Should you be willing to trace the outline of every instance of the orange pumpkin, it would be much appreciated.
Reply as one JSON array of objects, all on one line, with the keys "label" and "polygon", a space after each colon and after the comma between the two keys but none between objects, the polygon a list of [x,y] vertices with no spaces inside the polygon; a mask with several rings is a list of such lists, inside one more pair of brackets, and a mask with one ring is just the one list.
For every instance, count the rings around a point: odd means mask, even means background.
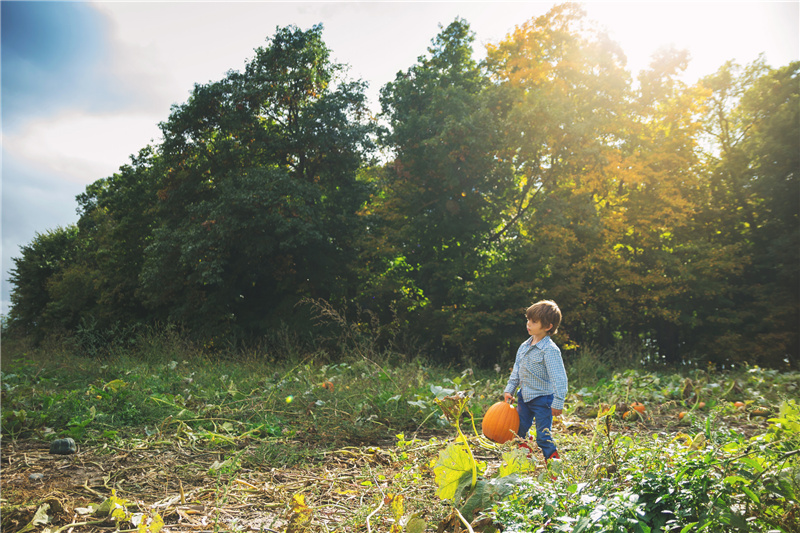
[{"label": "orange pumpkin", "polygon": [[482,421],[482,432],[488,438],[498,443],[504,443],[514,438],[519,428],[519,417],[515,408],[505,401],[500,401],[491,406],[487,411]]},{"label": "orange pumpkin", "polygon": [[641,414],[644,414],[645,410],[645,405],[639,402],[635,402],[632,404],[632,408],[637,411]]}]

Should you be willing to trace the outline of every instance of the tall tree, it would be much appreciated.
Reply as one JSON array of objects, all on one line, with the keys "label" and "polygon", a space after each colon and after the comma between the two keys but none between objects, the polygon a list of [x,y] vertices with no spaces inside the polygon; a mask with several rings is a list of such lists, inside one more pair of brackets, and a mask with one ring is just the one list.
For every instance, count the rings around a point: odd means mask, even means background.
[{"label": "tall tree", "polygon": [[460,294],[475,280],[491,251],[488,237],[501,207],[497,201],[498,191],[503,191],[510,177],[507,171],[494,157],[498,125],[495,101],[487,97],[488,80],[473,57],[474,35],[465,21],[457,19],[441,31],[428,50],[429,55],[418,58],[418,63],[398,76],[381,90],[382,110],[390,128],[382,140],[395,156],[385,175],[381,193],[374,203],[372,212],[383,222],[378,235],[384,253],[374,262],[378,270],[398,272],[396,266],[402,265],[400,290],[389,297],[408,307],[416,306],[417,324],[424,336],[438,345],[450,327],[451,316],[463,302]]},{"label": "tall tree", "polygon": [[[52,280],[52,290],[62,296],[54,296],[54,302],[61,299],[74,299],[74,291],[68,287],[91,286],[92,304],[84,309],[84,315],[91,314],[92,325],[101,330],[120,324],[142,323],[147,321],[147,314],[140,299],[138,278],[142,267],[145,247],[156,223],[155,204],[160,175],[159,160],[152,146],[148,146],[132,157],[130,164],[124,165],[114,175],[91,183],[77,199],[79,205],[78,238],[82,251],[61,276]],[[63,300],[61,307],[73,305]]]},{"label": "tall tree", "polygon": [[562,4],[518,27],[497,45],[489,47],[487,63],[494,80],[506,89],[513,99],[508,114],[503,148],[498,157],[512,166],[516,186],[509,190],[506,210],[492,237],[515,247],[515,279],[527,282],[529,300],[547,297],[555,299],[568,310],[570,318],[562,331],[581,340],[590,338],[597,330],[610,331],[602,321],[617,319],[615,300],[606,297],[598,289],[608,281],[618,279],[613,265],[599,264],[589,259],[604,245],[603,213],[598,210],[618,188],[620,176],[608,173],[621,159],[619,146],[624,142],[630,79],[624,68],[625,59],[617,45],[586,21],[584,11],[576,4]]},{"label": "tall tree", "polygon": [[146,249],[141,279],[145,304],[164,318],[192,324],[209,332],[253,332],[290,315],[296,301],[305,296],[337,300],[354,291],[348,269],[354,258],[353,238],[360,233],[357,214],[369,191],[355,176],[370,147],[371,124],[367,121],[362,82],[346,81],[341,67],[330,62],[330,51],[323,41],[321,25],[306,31],[293,27],[279,29],[266,47],[260,48],[242,73],[232,72],[222,81],[196,86],[188,102],[174,108],[169,119],[161,125],[164,136],[162,155],[166,171],[159,194],[158,213],[161,221]]},{"label": "tall tree", "polygon": [[78,231],[74,225],[63,228],[57,228],[35,236],[34,240],[29,244],[22,246],[20,250],[21,255],[13,259],[15,266],[10,272],[9,280],[14,286],[14,290],[11,294],[11,308],[9,314],[9,329],[20,334],[40,337],[49,329],[62,329],[71,325],[57,322],[52,323],[44,319],[48,306],[51,302],[49,284],[53,278],[67,268],[76,258],[78,249],[77,236]]},{"label": "tall tree", "polygon": [[716,327],[703,344],[704,350],[732,360],[776,366],[787,360],[795,366],[800,345],[797,327],[800,317],[800,158],[797,148],[800,144],[800,89],[797,82],[800,63],[796,62],[780,69],[771,69],[760,59],[744,67],[729,61],[703,82],[710,92],[706,122],[710,148],[707,152],[711,189],[711,201],[706,216],[715,229],[716,239],[737,244],[740,249],[741,276],[728,280],[730,298],[715,310]]}]

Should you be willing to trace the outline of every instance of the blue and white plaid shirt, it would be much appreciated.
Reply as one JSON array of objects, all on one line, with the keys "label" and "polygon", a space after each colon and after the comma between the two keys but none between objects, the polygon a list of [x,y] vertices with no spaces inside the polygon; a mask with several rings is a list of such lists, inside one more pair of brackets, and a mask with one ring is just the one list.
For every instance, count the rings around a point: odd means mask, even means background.
[{"label": "blue and white plaid shirt", "polygon": [[568,388],[568,381],[560,349],[547,335],[537,343],[532,345],[532,337],[522,343],[517,352],[513,369],[507,385],[504,391],[513,395],[519,387],[525,403],[536,397],[553,394],[552,409],[563,409],[565,399]]}]

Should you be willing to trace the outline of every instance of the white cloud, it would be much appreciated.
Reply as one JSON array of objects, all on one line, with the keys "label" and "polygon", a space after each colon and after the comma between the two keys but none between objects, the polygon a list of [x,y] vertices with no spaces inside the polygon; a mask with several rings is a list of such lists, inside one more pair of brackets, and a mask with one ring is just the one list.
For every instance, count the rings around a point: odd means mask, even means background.
[{"label": "white cloud", "polygon": [[117,171],[119,167],[129,161],[128,157],[159,137],[160,131],[157,126],[160,117],[137,114],[112,114],[92,115],[84,113],[66,112],[50,119],[41,119],[28,123],[21,131],[4,137],[5,149],[22,159],[38,172],[56,175],[73,182],[87,184],[110,175]]},{"label": "white cloud", "polygon": [[483,44],[501,39],[518,24],[546,12],[552,5],[540,2],[329,2],[163,3],[111,2],[96,5],[113,23],[113,36],[120,53],[132,59],[119,63],[144,72],[150,80],[154,80],[169,103],[182,103],[195,83],[205,83],[223,78],[228,70],[241,70],[254,53],[254,49],[265,45],[277,28],[294,24],[305,30],[318,23],[324,24],[323,37],[337,62],[349,64],[352,76],[370,81],[370,95],[374,102],[380,88],[393,79],[396,73],[413,65],[418,56],[425,54],[431,41],[439,31],[439,24],[446,26],[458,16],[467,20],[477,35],[476,56],[483,57]]}]

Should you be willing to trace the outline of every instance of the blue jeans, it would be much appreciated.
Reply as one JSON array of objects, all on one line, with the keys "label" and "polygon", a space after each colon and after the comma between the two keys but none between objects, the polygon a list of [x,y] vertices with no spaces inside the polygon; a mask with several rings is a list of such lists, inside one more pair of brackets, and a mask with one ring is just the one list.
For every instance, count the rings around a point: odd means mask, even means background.
[{"label": "blue jeans", "polygon": [[518,396],[517,410],[520,420],[520,424],[518,433],[523,439],[527,437],[528,432],[535,421],[536,443],[542,451],[545,458],[549,458],[557,449],[551,435],[552,421],[552,414],[551,407],[553,399],[553,395],[540,396],[532,399],[528,402],[524,402],[521,393]]}]

